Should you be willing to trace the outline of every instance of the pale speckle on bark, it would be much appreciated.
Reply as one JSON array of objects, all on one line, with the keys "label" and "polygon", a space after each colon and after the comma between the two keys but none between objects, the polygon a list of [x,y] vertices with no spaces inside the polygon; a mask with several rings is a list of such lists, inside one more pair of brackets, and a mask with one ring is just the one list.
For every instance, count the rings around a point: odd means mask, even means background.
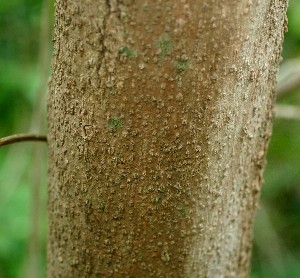
[{"label": "pale speckle on bark", "polygon": [[247,277],[251,252],[251,229],[260,190],[265,153],[271,132],[271,121],[273,116],[274,84],[281,52],[287,2],[283,0],[206,1],[194,0],[170,1],[119,0],[101,1],[57,0],[54,42],[53,73],[50,84],[49,107],[49,220],[48,277]]}]

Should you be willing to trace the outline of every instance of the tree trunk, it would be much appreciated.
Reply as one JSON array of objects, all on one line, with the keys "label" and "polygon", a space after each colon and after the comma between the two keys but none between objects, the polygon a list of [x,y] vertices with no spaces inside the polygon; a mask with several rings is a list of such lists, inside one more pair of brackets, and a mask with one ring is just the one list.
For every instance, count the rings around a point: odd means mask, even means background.
[{"label": "tree trunk", "polygon": [[241,1],[167,0],[98,0],[56,0],[53,73],[50,85],[49,108],[49,218],[48,277],[247,277],[251,252],[252,224],[258,201],[266,150],[271,131],[271,122],[273,115],[274,86],[281,50],[287,0],[245,0]]}]

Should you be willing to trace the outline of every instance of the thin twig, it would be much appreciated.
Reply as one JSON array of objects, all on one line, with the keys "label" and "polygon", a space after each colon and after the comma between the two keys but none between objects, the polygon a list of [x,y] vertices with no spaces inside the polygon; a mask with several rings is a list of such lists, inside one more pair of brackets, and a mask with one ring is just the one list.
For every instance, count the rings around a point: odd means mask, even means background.
[{"label": "thin twig", "polygon": [[42,141],[47,142],[47,137],[46,135],[28,134],[17,134],[9,136],[1,138],[0,139],[0,147],[6,145],[15,143],[19,142],[30,141]]}]

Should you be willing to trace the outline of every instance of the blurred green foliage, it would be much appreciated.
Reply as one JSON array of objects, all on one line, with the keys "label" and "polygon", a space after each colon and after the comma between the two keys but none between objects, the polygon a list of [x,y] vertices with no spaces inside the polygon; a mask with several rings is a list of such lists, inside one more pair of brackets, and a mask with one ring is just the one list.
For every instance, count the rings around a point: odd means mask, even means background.
[{"label": "blurred green foliage", "polygon": [[[278,277],[293,278],[300,277],[300,130],[300,122],[296,120],[276,119],[274,123],[274,128],[267,158],[268,162],[265,174],[265,184],[262,190],[262,204],[258,212],[255,229],[252,269],[251,278],[259,278]],[[27,131],[30,125],[32,112],[35,108],[38,82],[40,78],[38,68],[39,39],[42,5],[42,0],[5,0],[0,3],[0,136]],[[30,203],[32,197],[30,191],[30,166],[32,162],[30,151],[23,146],[14,146],[0,149],[0,278],[8,278],[25,277],[28,249],[28,240],[30,233]],[[290,0],[290,5],[288,13],[289,23],[289,31],[286,35],[283,53],[284,58],[300,57],[300,0]],[[42,269],[40,277],[45,277],[45,250],[46,226],[45,221],[41,225],[41,234],[42,246],[41,253]],[[300,105],[300,89],[281,100],[281,103]],[[42,210],[46,210],[46,198],[44,202]]]},{"label": "blurred green foliage", "polygon": [[37,55],[39,47],[39,37],[38,37],[40,26],[41,4],[41,0],[10,0],[10,1],[0,1],[0,94],[0,109],[1,113],[0,122],[0,137],[18,129],[22,124],[27,125],[32,111],[34,102],[38,76],[37,69]]},{"label": "blurred green foliage", "polygon": [[289,0],[289,6],[287,15],[288,17],[288,33],[286,33],[285,38],[283,50],[283,57],[286,58],[290,58],[299,57],[300,55],[300,1],[298,0]]},{"label": "blurred green foliage", "polygon": [[[41,20],[42,4],[41,0],[5,0],[0,2],[0,116],[0,137],[16,133],[28,132],[32,121],[32,113],[35,109],[37,93],[40,77],[38,69]],[[22,146],[4,147],[0,149],[0,278],[29,277],[27,267],[27,261],[29,246],[28,240],[31,232],[30,227],[31,204],[32,198],[30,188],[32,157],[32,145],[28,144]],[[43,241],[41,251],[40,260],[43,270],[38,273],[45,277],[45,253],[46,221],[40,223],[43,233],[40,237]],[[45,197],[46,185],[44,176],[44,186],[43,195]],[[46,200],[43,196],[44,203],[41,213],[46,205]]]}]

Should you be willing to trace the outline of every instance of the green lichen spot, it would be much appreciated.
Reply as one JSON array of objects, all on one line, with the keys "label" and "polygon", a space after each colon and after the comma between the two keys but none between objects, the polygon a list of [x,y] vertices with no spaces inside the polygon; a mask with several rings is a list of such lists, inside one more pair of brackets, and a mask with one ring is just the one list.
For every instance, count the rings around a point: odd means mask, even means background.
[{"label": "green lichen spot", "polygon": [[182,217],[186,216],[186,209],[183,207],[179,208],[178,209],[178,210],[180,214]]},{"label": "green lichen spot", "polygon": [[122,47],[118,52],[120,56],[121,55],[125,56],[129,58],[133,58],[137,56],[136,55],[135,51],[134,51],[126,46]]},{"label": "green lichen spot", "polygon": [[161,198],[157,196],[155,196],[155,198],[154,196],[152,200],[153,204],[157,204],[161,203]]},{"label": "green lichen spot", "polygon": [[116,131],[123,127],[123,123],[122,119],[119,119],[121,118],[115,116],[115,117],[110,118],[108,121],[108,128],[111,130]]},{"label": "green lichen spot", "polygon": [[143,11],[146,12],[147,12],[149,7],[148,4],[144,4],[143,7]]},{"label": "green lichen spot", "polygon": [[163,35],[160,39],[156,41],[156,45],[158,49],[159,47],[160,53],[160,58],[163,58],[167,56],[170,52],[172,48],[173,47],[172,42],[169,36],[167,35]]},{"label": "green lichen spot", "polygon": [[180,73],[184,71],[188,68],[188,61],[186,60],[181,59],[177,61],[175,68],[177,73]]},{"label": "green lichen spot", "polygon": [[100,212],[104,212],[105,210],[105,205],[102,203],[100,203],[99,206],[100,207],[98,207]]}]

